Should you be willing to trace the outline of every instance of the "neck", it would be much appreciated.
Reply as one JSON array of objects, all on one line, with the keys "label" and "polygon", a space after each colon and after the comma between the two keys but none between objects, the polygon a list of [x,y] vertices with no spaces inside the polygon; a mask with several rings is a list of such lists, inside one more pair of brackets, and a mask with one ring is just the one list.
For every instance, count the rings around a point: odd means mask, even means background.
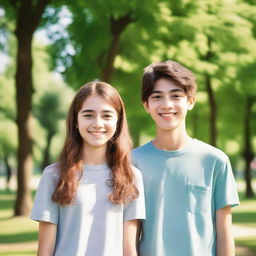
[{"label": "neck", "polygon": [[84,164],[93,165],[98,165],[103,164],[107,162],[106,155],[106,146],[102,147],[93,147],[86,145],[84,145],[83,154],[83,162]]},{"label": "neck", "polygon": [[158,148],[162,150],[167,150],[169,151],[178,150],[189,144],[192,140],[192,138],[187,134],[186,129],[182,129],[184,130],[163,131],[157,131],[157,135],[155,139],[153,140],[153,144]]}]

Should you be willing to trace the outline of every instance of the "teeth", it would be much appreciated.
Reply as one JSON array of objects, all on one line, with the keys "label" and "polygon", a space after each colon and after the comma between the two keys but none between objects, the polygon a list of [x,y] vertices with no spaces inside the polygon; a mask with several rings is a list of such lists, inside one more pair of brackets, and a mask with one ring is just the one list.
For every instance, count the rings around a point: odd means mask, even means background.
[{"label": "teeth", "polygon": [[105,131],[89,131],[90,134],[99,135],[105,133]]},{"label": "teeth", "polygon": [[166,117],[170,117],[175,115],[175,113],[161,113],[163,114],[160,113],[161,116]]}]

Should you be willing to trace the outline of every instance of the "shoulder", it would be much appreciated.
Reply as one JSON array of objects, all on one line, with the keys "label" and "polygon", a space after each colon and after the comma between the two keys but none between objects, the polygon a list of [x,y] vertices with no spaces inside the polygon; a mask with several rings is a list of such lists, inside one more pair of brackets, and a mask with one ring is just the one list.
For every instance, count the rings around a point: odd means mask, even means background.
[{"label": "shoulder", "polygon": [[148,152],[149,148],[150,150],[151,145],[151,141],[150,141],[145,144],[139,147],[135,148],[132,150],[132,154],[133,156],[139,154],[143,154],[144,152]]},{"label": "shoulder", "polygon": [[219,162],[227,162],[229,159],[227,155],[221,150],[213,146],[202,141],[196,139],[194,146],[195,144],[194,150],[199,154],[203,155],[203,156],[211,158]]},{"label": "shoulder", "polygon": [[132,163],[137,167],[141,164],[139,163],[144,163],[148,161],[149,158],[153,159],[152,158],[152,147],[151,142],[149,142],[145,144],[132,150],[131,155],[132,159]]},{"label": "shoulder", "polygon": [[59,165],[58,163],[54,163],[50,165],[45,168],[43,172],[43,176],[50,177],[56,179],[60,178],[59,177]]},{"label": "shoulder", "polygon": [[131,168],[132,166],[132,170],[136,178],[140,178],[142,175],[140,170],[134,166],[132,164]]},{"label": "shoulder", "polygon": [[134,182],[138,188],[144,187],[143,186],[143,180],[141,171],[139,169],[132,165],[132,169],[134,174]]}]

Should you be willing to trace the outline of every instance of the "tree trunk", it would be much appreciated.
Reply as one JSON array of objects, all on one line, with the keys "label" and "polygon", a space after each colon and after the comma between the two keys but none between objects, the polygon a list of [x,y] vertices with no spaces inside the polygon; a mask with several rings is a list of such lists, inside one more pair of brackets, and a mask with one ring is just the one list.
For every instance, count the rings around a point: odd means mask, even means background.
[{"label": "tree trunk", "polygon": [[210,115],[209,119],[210,123],[210,144],[213,146],[217,146],[217,105],[215,100],[214,93],[212,88],[211,79],[210,75],[206,74],[205,81],[206,79],[206,89],[208,96],[209,99]]},{"label": "tree trunk", "polygon": [[200,118],[196,109],[193,110],[193,111],[189,113],[189,117],[190,117],[189,121],[191,129],[191,130],[189,134],[191,137],[198,138],[199,136],[199,127],[198,122],[199,124],[199,118]]},{"label": "tree trunk", "polygon": [[253,102],[253,98],[247,95],[246,102],[244,125],[244,151],[245,167],[245,171],[246,191],[246,198],[250,198],[254,197],[254,194],[251,183],[252,175],[251,171],[250,164],[253,159],[253,154],[251,140],[251,128],[250,130],[251,124],[251,117]]},{"label": "tree trunk", "polygon": [[18,48],[17,59],[16,84],[16,93],[17,115],[18,137],[18,159],[17,182],[18,186],[17,191],[17,195],[15,209],[15,216],[20,215],[28,215],[31,209],[32,203],[32,198],[30,192],[30,186],[29,182],[31,174],[32,168],[32,146],[31,123],[31,113],[32,95],[33,91],[32,86],[32,75],[31,71],[32,67],[31,44],[32,38],[32,34],[29,34],[24,31],[17,31]]},{"label": "tree trunk", "polygon": [[119,49],[120,37],[127,25],[134,21],[135,20],[131,18],[130,13],[127,14],[117,19],[111,18],[111,32],[112,38],[110,48],[107,57],[106,63],[102,71],[101,77],[102,81],[109,82],[111,81],[111,79],[114,67],[114,61]]},{"label": "tree trunk", "polygon": [[44,151],[44,155],[43,160],[41,167],[41,171],[43,172],[45,167],[49,165],[50,161],[50,150],[52,139],[54,135],[52,132],[48,132],[47,137],[47,142],[46,147]]},{"label": "tree trunk", "polygon": [[136,128],[131,129],[131,132],[133,144],[133,148],[135,148],[139,146],[140,146],[140,131],[139,127],[134,127]]},{"label": "tree trunk", "polygon": [[37,2],[28,0],[21,1],[17,11],[17,24],[15,33],[17,40],[18,47],[17,52],[17,66],[15,80],[16,78],[16,98],[17,116],[16,120],[18,128],[18,153],[17,160],[18,158],[17,181],[17,191],[14,215],[19,216],[23,215],[25,216],[29,215],[32,205],[32,198],[30,188],[30,179],[32,171],[32,147],[31,124],[32,115],[31,111],[33,90],[32,79],[32,55],[31,51],[33,34],[37,27],[42,14],[48,1],[49,0],[38,0]]},{"label": "tree trunk", "polygon": [[10,183],[11,173],[11,168],[9,162],[8,155],[6,155],[4,156],[4,160],[6,171],[6,189],[8,190],[10,189],[10,185],[9,187]]},{"label": "tree trunk", "polygon": [[[209,119],[210,125],[210,144],[213,146],[217,146],[217,106],[216,101],[214,96],[214,92],[212,88],[212,83],[211,76],[208,74],[205,75],[206,90],[208,95],[210,111],[210,115]],[[207,62],[211,62],[213,57],[212,46],[212,40],[210,36],[207,36],[207,40],[208,50],[204,58]]]}]

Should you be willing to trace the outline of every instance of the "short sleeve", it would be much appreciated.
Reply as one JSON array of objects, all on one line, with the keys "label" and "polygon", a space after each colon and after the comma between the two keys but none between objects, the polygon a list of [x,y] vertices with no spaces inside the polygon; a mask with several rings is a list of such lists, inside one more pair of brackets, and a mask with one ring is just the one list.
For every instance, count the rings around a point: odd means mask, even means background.
[{"label": "short sleeve", "polygon": [[215,189],[214,191],[215,209],[217,210],[229,205],[232,207],[239,205],[239,200],[235,181],[230,162],[228,158],[219,166],[216,179]]},{"label": "short sleeve", "polygon": [[141,172],[137,169],[134,166],[133,168],[135,175],[135,183],[137,188],[139,192],[139,194],[138,198],[134,200],[130,203],[124,206],[124,221],[126,221],[136,219],[145,219],[146,215],[145,210],[145,206],[144,189]]},{"label": "short sleeve", "polygon": [[37,190],[31,215],[31,219],[35,220],[36,221],[43,221],[52,223],[57,225],[58,223],[59,209],[59,205],[53,202],[52,199],[52,195],[56,187],[56,185],[58,177],[56,172],[56,168],[54,166],[50,166],[45,169],[43,173]]}]

